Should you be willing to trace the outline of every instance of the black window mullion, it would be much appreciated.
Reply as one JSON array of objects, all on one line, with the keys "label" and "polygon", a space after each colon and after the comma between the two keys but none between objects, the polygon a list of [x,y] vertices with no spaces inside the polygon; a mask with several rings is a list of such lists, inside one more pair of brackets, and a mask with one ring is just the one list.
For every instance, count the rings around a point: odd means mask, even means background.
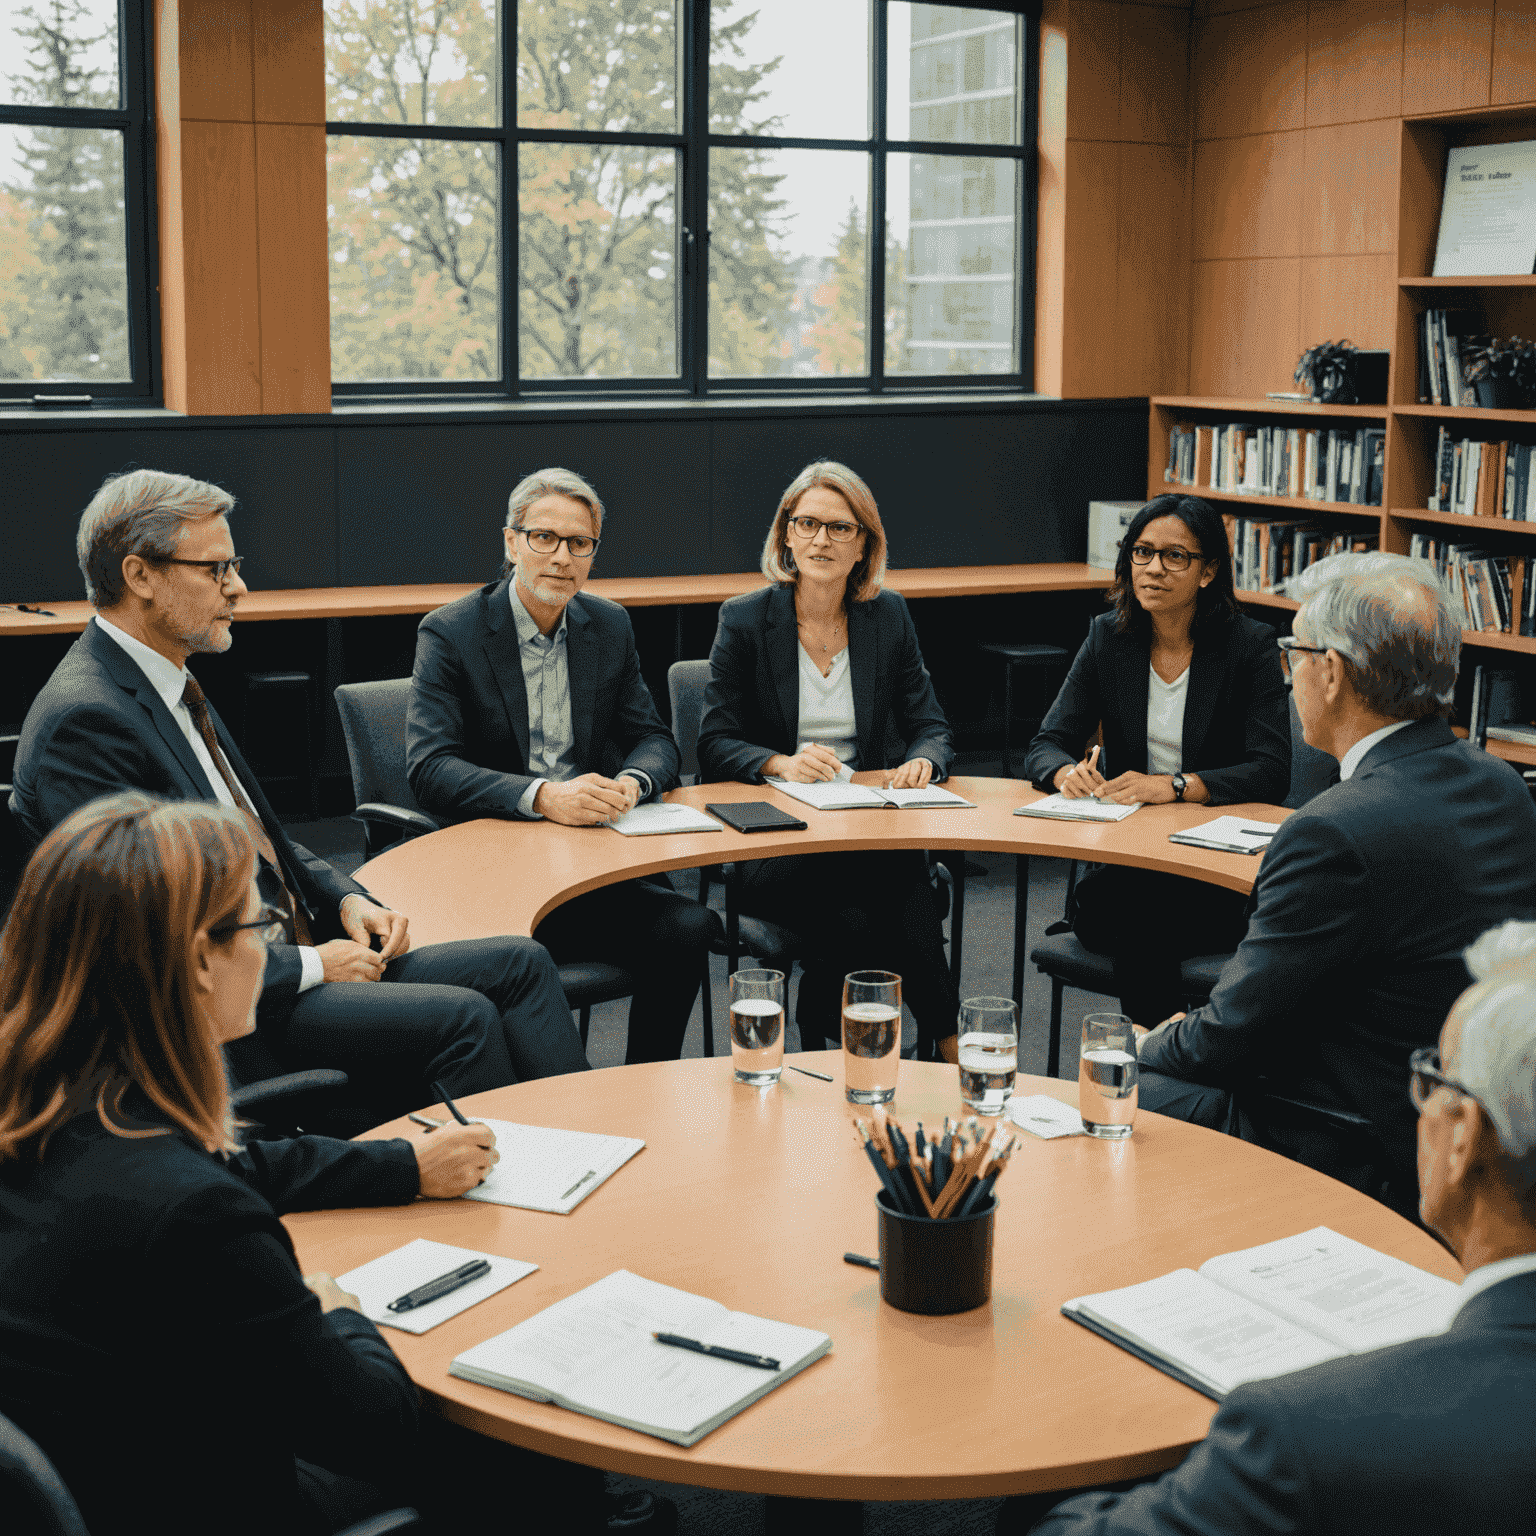
[{"label": "black window mullion", "polygon": [[498,321],[501,382],[507,394],[515,399],[521,391],[519,318],[520,162],[516,71],[518,36],[516,0],[504,0],[497,5],[501,67],[497,93],[503,134],[499,155],[500,210],[498,222],[501,286]]},{"label": "black window mullion", "polygon": [[[1018,195],[1021,206],[1018,228],[1020,281],[1017,308],[1018,370],[1023,390],[1035,391],[1034,362],[1035,312],[1036,295],[1037,179],[1029,171],[1036,161],[1024,159],[1020,161]],[[1038,57],[1039,7],[1032,7],[1024,12],[1019,30],[1019,54],[1015,65],[1020,84],[1021,112],[1019,139],[1027,154],[1033,154],[1038,140],[1038,71],[1028,66]]]},{"label": "black window mullion", "polygon": [[881,392],[884,384],[885,245],[887,154],[887,0],[870,0],[872,10],[870,80],[874,148],[871,159],[871,187],[866,225],[867,279],[867,367],[872,391]]},{"label": "black window mullion", "polygon": [[689,29],[681,126],[685,136],[685,224],[691,238],[684,237],[687,262],[686,365],[679,370],[690,394],[701,397],[708,394],[710,228],[709,223],[709,92],[710,0],[688,0],[684,25]]}]

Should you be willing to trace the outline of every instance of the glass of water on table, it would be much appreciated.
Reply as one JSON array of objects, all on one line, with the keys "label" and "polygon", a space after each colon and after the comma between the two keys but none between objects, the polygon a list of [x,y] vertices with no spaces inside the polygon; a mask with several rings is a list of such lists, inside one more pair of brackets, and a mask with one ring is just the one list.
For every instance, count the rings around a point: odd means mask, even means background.
[{"label": "glass of water on table", "polygon": [[1000,1116],[1013,1093],[1018,1045],[1017,1007],[1011,998],[978,997],[961,1001],[958,1018],[958,1058],[961,1097],[967,1108],[977,1115]]},{"label": "glass of water on table", "polygon": [[1120,1139],[1131,1136],[1138,1098],[1138,1064],[1132,1019],[1121,1014],[1095,1013],[1084,1017],[1080,1055],[1079,1092],[1081,1118],[1088,1134],[1105,1139]]},{"label": "glass of water on table", "polygon": [[902,1023],[901,976],[885,971],[856,971],[845,976],[842,1010],[842,1029],[846,1101],[864,1105],[889,1103],[894,1097],[899,1066]]},{"label": "glass of water on table", "polygon": [[731,1046],[735,1081],[757,1087],[769,1086],[778,1082],[781,1076],[784,1047],[785,976],[783,972],[767,969],[740,969],[729,976]]}]

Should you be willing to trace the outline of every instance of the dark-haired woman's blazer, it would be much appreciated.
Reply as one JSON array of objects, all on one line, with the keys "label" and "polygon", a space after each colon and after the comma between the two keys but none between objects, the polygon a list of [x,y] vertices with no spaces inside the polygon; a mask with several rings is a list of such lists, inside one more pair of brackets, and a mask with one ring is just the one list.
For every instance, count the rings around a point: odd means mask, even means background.
[{"label": "dark-haired woman's blazer", "polygon": [[[1280,805],[1289,790],[1291,745],[1288,703],[1273,628],[1239,614],[1229,621],[1197,628],[1183,720],[1182,764],[1184,773],[1201,777],[1213,804],[1256,802]],[[1146,773],[1150,636],[1117,632],[1115,613],[1098,615],[1027,755],[1024,775],[1040,790],[1051,791],[1053,776],[1064,764],[1081,761],[1086,743],[1102,722],[1104,747],[1096,768],[1108,780],[1128,771]]]}]

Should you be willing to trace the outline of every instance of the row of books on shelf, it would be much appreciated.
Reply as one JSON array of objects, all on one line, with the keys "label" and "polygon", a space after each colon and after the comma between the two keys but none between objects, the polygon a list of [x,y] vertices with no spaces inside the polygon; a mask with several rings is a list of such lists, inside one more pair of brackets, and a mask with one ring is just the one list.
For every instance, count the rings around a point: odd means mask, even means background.
[{"label": "row of books on shelf", "polygon": [[1439,429],[1436,456],[1435,489],[1428,499],[1428,510],[1536,522],[1536,474],[1532,473],[1532,458],[1536,445],[1506,441],[1494,442],[1454,438],[1443,424]]},{"label": "row of books on shelf", "polygon": [[1482,547],[1415,534],[1411,540],[1409,555],[1433,562],[1454,597],[1458,595],[1463,605],[1464,629],[1480,632],[1536,637],[1536,575],[1527,556],[1496,555]]},{"label": "row of books on shelf", "polygon": [[1382,502],[1385,430],[1377,426],[1357,429],[1315,429],[1234,422],[1208,425],[1176,424],[1169,429],[1169,462],[1164,474],[1164,482],[1237,494],[1281,496],[1378,507]]},{"label": "row of books on shelf", "polygon": [[1324,528],[1312,522],[1225,517],[1232,552],[1234,584],[1239,591],[1282,594],[1283,583],[1326,556],[1342,553],[1371,551],[1379,547],[1376,533]]},{"label": "row of books on shelf", "polygon": [[1420,317],[1418,396],[1420,403],[1456,408],[1478,405],[1475,390],[1465,381],[1460,352],[1484,329],[1481,313],[1470,309],[1426,309]]}]

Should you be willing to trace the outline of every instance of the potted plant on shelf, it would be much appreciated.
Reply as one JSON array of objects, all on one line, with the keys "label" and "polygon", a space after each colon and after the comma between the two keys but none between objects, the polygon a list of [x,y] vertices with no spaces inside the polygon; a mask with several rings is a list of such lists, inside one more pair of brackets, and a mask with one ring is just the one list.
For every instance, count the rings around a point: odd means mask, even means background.
[{"label": "potted plant on shelf", "polygon": [[1516,337],[1505,339],[1488,336],[1472,336],[1464,339],[1460,351],[1463,378],[1475,391],[1477,405],[1482,408],[1510,409],[1522,407],[1529,397],[1531,385],[1536,383],[1536,347]]}]

